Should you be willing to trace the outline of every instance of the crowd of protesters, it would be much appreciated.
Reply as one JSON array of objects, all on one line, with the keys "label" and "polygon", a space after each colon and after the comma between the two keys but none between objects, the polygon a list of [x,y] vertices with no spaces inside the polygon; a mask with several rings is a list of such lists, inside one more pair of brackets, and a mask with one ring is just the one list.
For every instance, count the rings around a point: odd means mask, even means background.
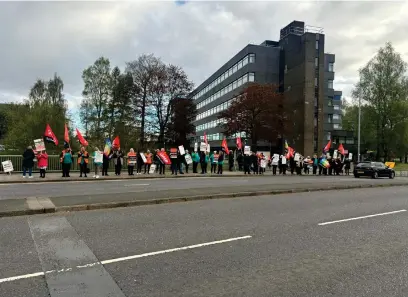
[{"label": "crowd of protesters", "polygon": [[[267,169],[271,171],[273,175],[297,174],[330,175],[350,174],[351,162],[347,157],[338,156],[332,157],[322,154],[319,158],[317,155],[305,157],[299,154],[266,156],[262,153],[249,152],[245,154],[241,151],[224,153],[224,151],[200,152],[193,151],[190,156],[188,149],[182,152],[178,149],[171,149],[169,159],[171,164],[167,165],[160,152],[165,152],[164,147],[153,154],[148,150],[144,153],[140,151],[135,151],[132,147],[127,154],[119,147],[114,148],[107,154],[96,148],[90,155],[84,147],[75,155],[69,146],[61,152],[60,157],[62,172],[62,177],[70,177],[71,168],[74,163],[74,155],[80,171],[79,177],[87,177],[90,172],[88,162],[93,161],[94,172],[93,177],[108,176],[109,166],[113,162],[115,175],[120,176],[126,161],[128,176],[157,173],[164,176],[166,170],[166,166],[170,166],[171,174],[175,175],[187,173],[200,174],[204,175],[208,173],[222,175],[225,163],[229,171],[237,170],[247,174],[264,174]],[[37,165],[40,171],[40,177],[44,179],[48,165],[48,156],[45,151],[35,152],[30,145],[23,154],[23,178],[27,172],[31,179],[35,159],[37,159]]]}]

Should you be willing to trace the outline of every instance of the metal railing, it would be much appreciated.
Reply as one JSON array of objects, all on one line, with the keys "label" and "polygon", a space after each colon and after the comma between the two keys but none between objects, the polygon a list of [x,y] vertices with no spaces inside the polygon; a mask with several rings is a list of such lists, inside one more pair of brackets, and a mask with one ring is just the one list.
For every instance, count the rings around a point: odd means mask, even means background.
[{"label": "metal railing", "polygon": [[[1,163],[2,162],[9,160],[13,163],[14,172],[22,172],[22,167],[23,157],[20,155],[0,155],[0,168],[0,172],[3,173],[3,169]],[[62,169],[59,155],[48,155],[48,164],[47,171],[52,172],[61,171]],[[78,171],[80,170],[78,162],[78,158],[74,154],[74,162],[71,166],[71,171]],[[89,162],[88,167],[91,171],[95,168],[91,158]],[[123,169],[127,169],[127,159],[128,158],[124,157],[124,163],[122,167]],[[109,169],[113,171],[114,165],[113,160],[110,160]],[[33,170],[35,171],[39,170],[37,166],[36,159]]]}]

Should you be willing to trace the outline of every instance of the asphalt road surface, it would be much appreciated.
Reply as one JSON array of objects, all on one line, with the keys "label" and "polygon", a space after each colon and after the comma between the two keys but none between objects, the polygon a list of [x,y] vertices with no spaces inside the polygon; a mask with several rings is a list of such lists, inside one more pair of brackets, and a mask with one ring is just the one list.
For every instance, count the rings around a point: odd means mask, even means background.
[{"label": "asphalt road surface", "polygon": [[0,296],[14,297],[19,296],[99,296],[167,296],[314,296],[408,296],[407,250],[408,204],[407,187],[349,190],[212,200],[174,204],[155,205],[143,207],[0,219]]},{"label": "asphalt road surface", "polygon": [[[316,184],[321,185],[349,184],[358,183],[372,183],[373,179],[356,179],[350,176],[292,176],[284,176],[228,177],[217,178],[211,177],[190,177],[174,179],[148,179],[126,180],[112,180],[89,182],[54,182],[15,184],[0,184],[0,200],[7,199],[15,199],[31,197],[66,197],[84,195],[94,196],[99,195],[108,195],[114,198],[113,194],[121,194],[151,192],[179,190],[182,193],[187,193],[192,189],[202,189],[204,194],[206,188],[221,189],[229,188],[243,191],[251,187],[255,189],[273,185],[279,186]],[[374,180],[377,183],[390,183],[389,179]],[[406,178],[397,178],[393,181],[406,180]]]}]

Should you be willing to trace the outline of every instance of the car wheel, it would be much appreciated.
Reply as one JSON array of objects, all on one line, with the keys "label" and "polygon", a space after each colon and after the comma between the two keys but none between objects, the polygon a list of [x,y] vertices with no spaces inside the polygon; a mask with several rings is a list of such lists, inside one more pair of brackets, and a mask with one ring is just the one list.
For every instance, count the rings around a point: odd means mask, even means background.
[{"label": "car wheel", "polygon": [[372,177],[373,179],[377,179],[378,177],[378,172],[374,172],[373,176]]},{"label": "car wheel", "polygon": [[390,179],[394,179],[395,177],[395,172],[391,172],[389,177]]}]

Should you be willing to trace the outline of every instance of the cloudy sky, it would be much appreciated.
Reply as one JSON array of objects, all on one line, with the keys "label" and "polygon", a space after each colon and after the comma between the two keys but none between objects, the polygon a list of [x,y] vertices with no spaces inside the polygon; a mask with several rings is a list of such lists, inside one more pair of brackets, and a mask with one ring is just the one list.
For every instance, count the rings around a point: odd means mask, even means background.
[{"label": "cloudy sky", "polygon": [[225,2],[166,1],[162,2],[117,2],[0,2],[0,102],[21,100],[37,78],[50,79],[56,71],[64,80],[66,97],[69,101],[69,106],[74,112],[80,101],[83,87],[81,76],[82,70],[93,63],[101,55],[109,57],[113,65],[123,67],[126,61],[136,59],[141,53],[154,53],[166,62],[182,66],[197,86],[248,43],[258,44],[266,39],[278,40],[279,30],[293,20],[302,20],[308,25],[323,27],[326,35],[326,52],[336,53],[336,75],[335,88],[342,90],[347,98],[358,77],[358,69],[364,65],[386,41],[391,41],[408,62],[408,17],[408,2],[255,2],[251,1]]}]

